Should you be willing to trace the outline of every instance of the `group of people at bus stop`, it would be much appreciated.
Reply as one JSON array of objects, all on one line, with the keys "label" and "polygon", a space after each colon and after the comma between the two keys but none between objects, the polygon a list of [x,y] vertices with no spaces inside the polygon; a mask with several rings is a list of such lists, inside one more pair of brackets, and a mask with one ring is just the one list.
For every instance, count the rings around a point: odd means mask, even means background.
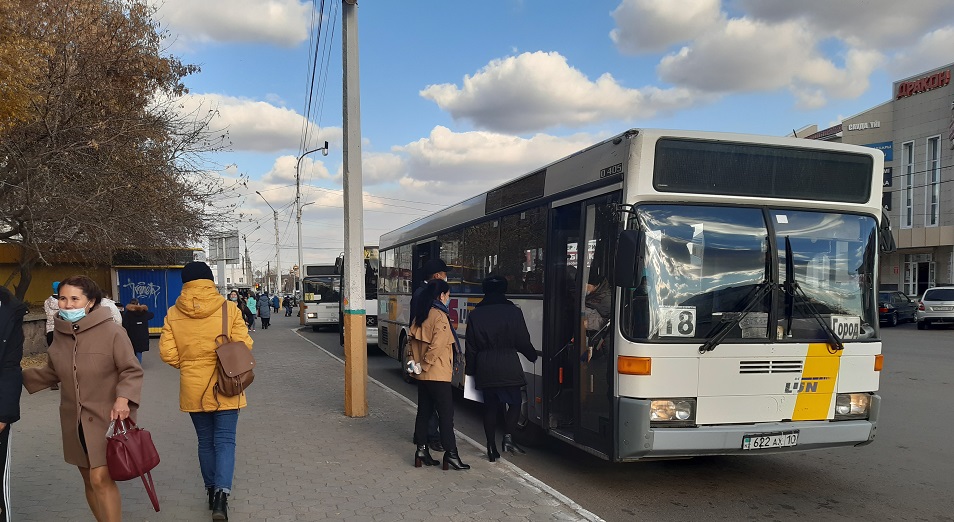
[{"label": "group of people at bus stop", "polygon": [[[115,320],[116,305],[107,299],[97,283],[83,274],[61,280],[55,288],[55,304],[46,362],[38,367],[21,368],[24,341],[23,320],[28,307],[0,285],[0,485],[0,520],[11,520],[10,503],[11,425],[19,420],[21,387],[32,393],[58,386],[62,406],[59,410],[64,460],[77,467],[83,479],[86,499],[94,518],[102,522],[120,521],[122,514],[120,491],[108,471],[106,435],[118,423],[135,422],[141,399],[143,375],[140,351],[134,349],[133,337],[123,326],[123,316]],[[213,520],[227,520],[234,469],[238,410],[247,405],[244,392],[234,397],[216,394],[216,350],[223,335],[233,342],[243,342],[251,349],[253,345],[248,326],[237,304],[224,298],[216,288],[210,267],[201,261],[186,264],[181,273],[183,289],[174,306],[168,310],[159,341],[160,359],[180,371],[179,410],[189,413],[197,436],[199,466]],[[148,308],[131,302],[126,307],[126,317],[140,316],[148,344],[148,320],[138,313]]]},{"label": "group of people at bus stop", "polygon": [[[447,281],[447,266],[441,259],[432,259],[423,264],[426,281],[413,294],[410,305],[410,327],[406,369],[418,382],[418,408],[415,420],[414,441],[416,448],[414,459],[415,467],[441,465],[443,469],[465,470],[471,468],[461,460],[454,436],[452,378],[463,367],[466,377],[475,379],[475,386],[482,394],[487,454],[490,463],[501,457],[496,442],[498,416],[503,413],[505,427],[500,449],[513,455],[525,452],[512,441],[522,400],[522,388],[526,383],[519,353],[532,363],[537,358],[523,314],[514,303],[506,299],[507,279],[491,274],[482,281],[483,299],[468,316],[466,358],[449,314],[450,287]],[[441,461],[434,459],[429,452],[433,449],[444,452]]]}]

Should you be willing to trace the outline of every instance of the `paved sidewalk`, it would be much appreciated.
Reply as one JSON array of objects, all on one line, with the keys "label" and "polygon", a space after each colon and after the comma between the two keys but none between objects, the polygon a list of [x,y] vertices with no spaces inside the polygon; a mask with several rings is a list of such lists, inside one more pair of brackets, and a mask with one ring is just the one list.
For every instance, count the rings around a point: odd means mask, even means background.
[{"label": "paved sidewalk", "polygon": [[[467,471],[442,470],[438,467],[413,468],[414,445],[410,442],[415,408],[404,398],[371,380],[368,385],[369,416],[351,419],[343,414],[343,363],[296,333],[297,317],[288,318],[274,313],[270,329],[255,331],[256,380],[248,393],[249,406],[239,416],[236,468],[229,513],[232,521],[350,520],[355,521],[450,520],[600,520],[589,512],[506,461],[487,462],[483,447],[457,434],[462,459],[473,467]],[[121,483],[125,521],[195,521],[211,519],[196,457],[196,439],[189,415],[178,410],[178,372],[160,361],[155,338],[144,358],[145,380],[139,425],[151,431],[161,457],[161,463],[153,472],[162,512],[155,513],[139,480]],[[87,507],[78,470],[63,461],[58,415],[59,392],[46,391],[22,397],[22,420],[13,425],[12,513],[14,521],[94,520]]]}]

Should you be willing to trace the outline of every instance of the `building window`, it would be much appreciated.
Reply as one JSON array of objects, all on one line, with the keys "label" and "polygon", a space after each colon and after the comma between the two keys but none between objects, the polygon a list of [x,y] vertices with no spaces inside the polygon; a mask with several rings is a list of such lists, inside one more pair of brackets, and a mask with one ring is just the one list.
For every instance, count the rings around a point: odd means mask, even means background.
[{"label": "building window", "polygon": [[936,136],[927,139],[926,162],[926,171],[928,182],[926,188],[926,198],[925,203],[927,211],[925,221],[925,226],[935,226],[939,225],[940,181],[940,136]]},{"label": "building window", "polygon": [[231,283],[231,278],[226,278],[226,282],[229,283]]},{"label": "building window", "polygon": [[902,196],[901,225],[904,228],[911,228],[913,223],[913,193],[915,172],[914,157],[914,142],[902,143],[902,158],[903,180]]}]

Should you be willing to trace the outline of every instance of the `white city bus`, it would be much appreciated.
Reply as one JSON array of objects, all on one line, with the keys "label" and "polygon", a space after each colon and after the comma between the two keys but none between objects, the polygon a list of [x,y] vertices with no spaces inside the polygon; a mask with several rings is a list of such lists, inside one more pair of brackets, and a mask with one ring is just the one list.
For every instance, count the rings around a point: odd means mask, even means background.
[{"label": "white city bus", "polygon": [[522,309],[540,357],[532,364],[520,357],[528,380],[521,426],[525,439],[547,434],[611,461],[707,455],[759,454],[867,444],[874,439],[880,403],[879,380],[882,361],[876,296],[879,250],[890,250],[894,243],[881,214],[883,153],[873,148],[798,139],[701,132],[631,130],[380,237],[379,346],[394,358],[404,359],[410,294],[421,282],[420,266],[437,255],[447,263],[452,291],[451,315],[466,350],[466,316],[481,297],[480,280],[493,272],[509,280],[508,298]]},{"label": "white city bus", "polygon": [[337,273],[335,264],[312,264],[303,266],[302,291],[300,314],[300,324],[312,327],[313,331],[319,331],[322,327],[335,328],[339,327],[339,303],[341,299],[341,276]]}]

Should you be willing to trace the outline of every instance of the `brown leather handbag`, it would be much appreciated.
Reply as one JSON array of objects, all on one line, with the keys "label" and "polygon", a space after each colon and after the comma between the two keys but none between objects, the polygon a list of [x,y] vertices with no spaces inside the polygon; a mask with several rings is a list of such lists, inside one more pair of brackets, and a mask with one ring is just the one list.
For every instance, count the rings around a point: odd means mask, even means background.
[{"label": "brown leather handbag", "polygon": [[216,369],[217,381],[213,389],[214,396],[219,394],[229,397],[241,395],[248,386],[253,382],[255,361],[248,346],[242,341],[234,342],[230,340],[228,324],[227,301],[223,305],[222,315],[223,319],[223,334],[216,338],[217,346],[216,350],[217,362]]}]

